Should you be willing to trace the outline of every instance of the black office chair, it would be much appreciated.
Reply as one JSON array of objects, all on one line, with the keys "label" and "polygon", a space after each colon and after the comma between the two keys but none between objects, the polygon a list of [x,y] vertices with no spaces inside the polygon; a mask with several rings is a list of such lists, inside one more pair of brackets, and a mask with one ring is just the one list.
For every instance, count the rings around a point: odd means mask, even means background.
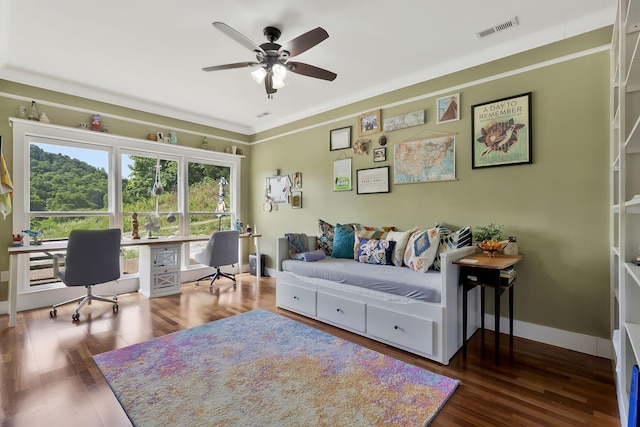
[{"label": "black office chair", "polygon": [[220,267],[227,265],[233,265],[239,262],[238,257],[238,247],[239,231],[235,230],[215,231],[211,236],[204,251],[195,255],[195,260],[200,263],[217,269],[214,273],[203,276],[196,281],[196,285],[199,285],[199,281],[210,277],[210,291],[213,290],[214,281],[222,276],[233,280],[233,288],[235,289],[237,285],[235,275],[221,272]]},{"label": "black office chair", "polygon": [[[92,286],[120,279],[120,253],[121,229],[108,229],[106,230],[73,230],[69,235],[66,256],[60,254],[54,256],[53,261],[54,275],[60,278],[66,286],[83,286],[87,288],[87,295],[53,305],[50,316],[54,318],[57,314],[57,307],[74,302],[80,302],[71,319],[75,321],[79,320],[79,311],[85,304],[91,304],[92,299],[112,303],[114,312],[118,311],[117,296],[110,298],[92,294]],[[59,262],[60,258],[65,258],[65,271],[59,271]]]}]

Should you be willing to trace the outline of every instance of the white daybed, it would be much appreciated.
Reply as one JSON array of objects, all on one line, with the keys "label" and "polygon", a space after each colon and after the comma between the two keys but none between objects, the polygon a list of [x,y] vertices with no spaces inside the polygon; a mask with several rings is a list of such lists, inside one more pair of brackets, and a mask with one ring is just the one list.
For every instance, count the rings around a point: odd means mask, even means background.
[{"label": "white daybed", "polygon": [[[406,267],[368,265],[349,260],[340,260],[335,269],[330,263],[338,261],[330,258],[312,263],[289,259],[288,239],[284,237],[277,240],[276,305],[280,307],[416,354],[446,365],[462,344],[462,289],[458,284],[458,266],[451,263],[477,251],[475,247],[468,247],[441,254],[441,272],[418,273]],[[419,294],[418,298],[405,295],[418,295],[413,291],[400,296],[395,288],[387,286],[388,291],[367,288],[362,279],[357,287],[342,280],[340,271],[345,271],[345,277],[367,268],[371,269],[380,268],[389,269],[401,283],[403,274],[421,275],[435,287],[435,296],[433,290]],[[469,295],[468,314],[468,331],[469,337],[477,328],[477,297],[472,290]],[[308,276],[303,265],[293,263],[316,264],[322,262],[311,269],[331,268],[331,280]],[[316,236],[307,236],[310,250],[316,248]],[[381,289],[377,279],[372,277],[371,283]]]}]

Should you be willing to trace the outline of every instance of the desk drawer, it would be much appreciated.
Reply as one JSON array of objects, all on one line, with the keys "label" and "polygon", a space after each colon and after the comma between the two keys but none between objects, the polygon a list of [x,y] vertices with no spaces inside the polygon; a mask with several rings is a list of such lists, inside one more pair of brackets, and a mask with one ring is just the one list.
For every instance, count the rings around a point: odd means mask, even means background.
[{"label": "desk drawer", "polygon": [[284,283],[278,282],[276,286],[276,305],[280,307],[286,308],[299,313],[314,316],[316,315],[316,291]]},{"label": "desk drawer", "polygon": [[365,304],[357,301],[338,297],[318,292],[317,297],[317,316],[334,324],[339,325],[362,332],[365,332]]},{"label": "desk drawer", "polygon": [[367,308],[367,316],[366,325],[368,334],[418,351],[427,354],[433,354],[434,328],[432,320],[419,318],[388,310],[369,305]]}]

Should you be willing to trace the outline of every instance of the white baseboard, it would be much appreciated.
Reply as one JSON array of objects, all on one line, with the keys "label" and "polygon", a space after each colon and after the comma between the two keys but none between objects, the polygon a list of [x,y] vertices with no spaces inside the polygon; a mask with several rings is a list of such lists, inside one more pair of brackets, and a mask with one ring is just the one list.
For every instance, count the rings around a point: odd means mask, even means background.
[{"label": "white baseboard", "polygon": [[[514,320],[514,336],[523,338],[595,356],[609,359],[613,359],[613,348],[611,340],[545,326]],[[182,272],[182,282],[194,281],[203,273],[202,269]],[[19,311],[51,305],[50,301],[45,302],[38,299],[27,306],[18,305]],[[495,319],[493,315],[485,314],[485,329],[494,330]],[[501,317],[501,332],[508,332],[508,318]],[[0,314],[8,314],[8,302],[3,300],[0,304]],[[137,291],[137,284],[132,284],[125,287],[121,287],[116,291],[121,292],[126,288],[130,291]],[[266,268],[266,272],[270,277],[275,277],[275,269]],[[249,264],[243,264],[240,270],[244,272],[249,272]],[[57,302],[60,297],[56,294],[52,301]]]},{"label": "white baseboard", "polygon": [[[513,335],[519,337],[587,354],[608,359],[613,359],[613,345],[610,339],[595,337],[583,334],[520,321],[514,319],[514,328]],[[489,330],[495,330],[495,315],[485,314],[485,328]],[[509,325],[508,318],[500,317],[500,327],[501,333],[509,333]]]}]

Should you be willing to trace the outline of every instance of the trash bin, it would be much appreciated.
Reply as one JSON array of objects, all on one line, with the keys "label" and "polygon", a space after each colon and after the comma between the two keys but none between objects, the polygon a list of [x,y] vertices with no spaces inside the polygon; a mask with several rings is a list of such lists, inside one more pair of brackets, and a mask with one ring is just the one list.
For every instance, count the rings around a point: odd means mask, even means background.
[{"label": "trash bin", "polygon": [[[256,276],[257,266],[257,258],[255,253],[249,253],[250,274]],[[261,272],[261,276],[263,277],[267,277],[266,273],[265,272],[265,256],[264,254],[260,254]]]}]

